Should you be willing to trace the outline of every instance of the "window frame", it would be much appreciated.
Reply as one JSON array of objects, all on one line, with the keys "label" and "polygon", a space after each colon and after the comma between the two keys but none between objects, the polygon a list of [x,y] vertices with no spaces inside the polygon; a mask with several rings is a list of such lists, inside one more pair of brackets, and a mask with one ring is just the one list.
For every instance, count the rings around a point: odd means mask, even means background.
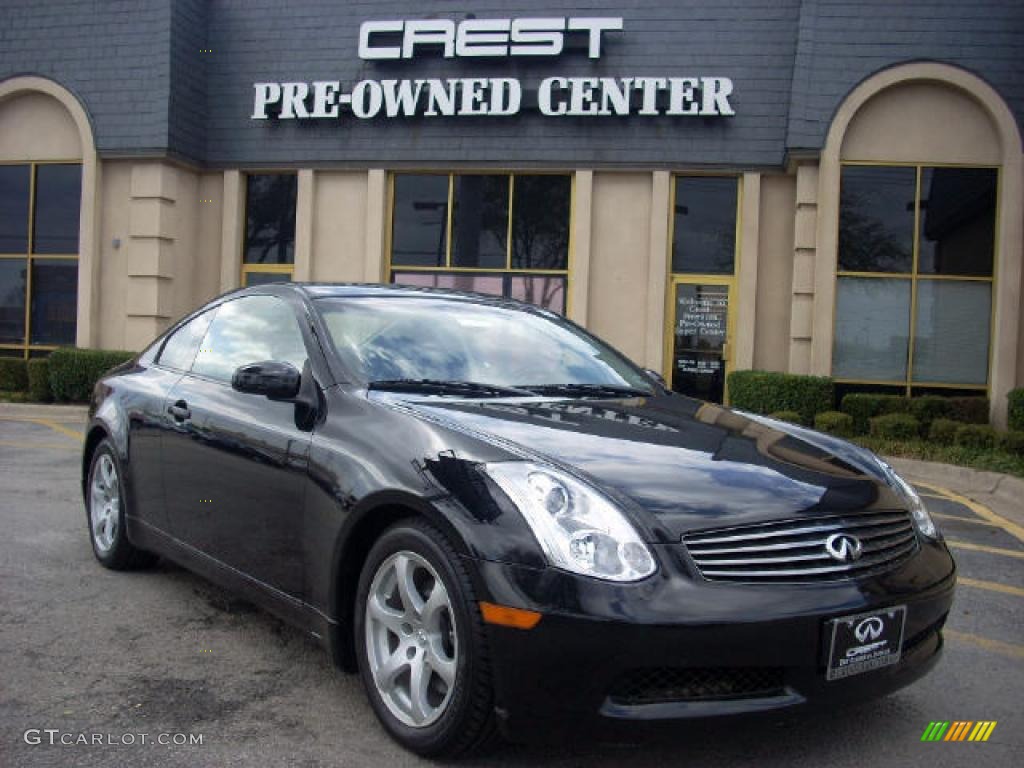
[{"label": "window frame", "polygon": [[[744,174],[733,171],[680,170],[671,172],[669,176],[667,233],[665,274],[666,282],[663,313],[664,321],[662,341],[662,374],[667,386],[671,391],[673,374],[676,314],[676,287],[680,284],[702,284],[726,286],[729,291],[729,303],[726,320],[727,324],[726,347],[723,355],[726,381],[723,391],[723,403],[728,406],[730,399],[728,376],[734,370],[733,357],[738,321],[737,295],[743,247],[742,235],[743,227]],[[733,273],[695,273],[674,271],[674,257],[677,190],[677,181],[679,177],[692,178],[730,178],[736,181],[734,252]]]},{"label": "window frame", "polygon": [[[81,173],[84,166],[81,158],[69,159],[41,160],[10,160],[0,161],[1,166],[29,166],[29,199],[27,227],[26,253],[0,253],[0,260],[24,262],[26,268],[25,291],[25,312],[23,342],[19,343],[0,343],[0,350],[19,351],[23,359],[29,359],[39,352],[47,353],[57,349],[62,345],[54,344],[35,344],[31,342],[32,286],[33,263],[37,260],[73,260],[80,268],[80,253],[56,253],[34,254],[37,175],[37,167],[52,165],[74,165],[79,167]],[[79,194],[79,218],[81,214],[82,197],[80,187]],[[80,280],[80,275],[76,273],[76,290]],[[75,324],[77,333],[77,306]],[[81,231],[79,231],[79,246],[81,242]]]},{"label": "window frame", "polygon": [[[501,276],[506,287],[510,284],[509,278],[517,276],[548,276],[564,278],[565,306],[563,317],[570,318],[572,310],[572,295],[571,286],[574,261],[574,235],[576,188],[576,176],[574,171],[549,169],[537,170],[480,169],[464,170],[404,170],[390,172],[388,176],[386,220],[386,239],[384,279],[385,284],[393,284],[393,274],[409,272],[433,274],[471,274]],[[570,184],[569,196],[568,249],[565,269],[524,269],[512,267],[515,205],[515,176],[543,176],[568,176]],[[455,176],[509,176],[509,195],[505,263],[503,267],[460,267],[452,266],[455,182]],[[406,266],[393,264],[394,215],[395,209],[395,178],[402,175],[439,176],[448,177],[448,191],[445,228],[445,263],[441,266]]]},{"label": "window frame", "polygon": [[[980,163],[971,163],[841,160],[837,203],[841,208],[842,192],[842,170],[847,167],[911,167],[916,169],[911,269],[909,273],[840,270],[838,252],[840,216],[836,217],[836,262],[832,312],[833,343],[831,369],[835,369],[835,330],[837,326],[839,280],[845,278],[886,279],[907,280],[910,284],[910,299],[906,379],[902,380],[883,380],[833,377],[836,384],[887,387],[903,387],[906,396],[912,396],[914,389],[928,390],[939,389],[976,392],[988,395],[992,384],[992,369],[994,357],[994,337],[1000,248],[999,233],[1003,175],[1001,165]],[[923,273],[919,272],[922,180],[924,168],[990,169],[996,171],[996,191],[993,242],[993,266],[991,276]],[[985,385],[914,380],[914,345],[917,328],[917,312],[918,284],[926,280],[989,283],[991,292],[986,380]]]},{"label": "window frame", "polygon": [[[271,264],[249,263],[245,261],[248,242],[249,182],[250,177],[275,175],[284,176],[294,176],[296,180],[296,200],[294,216],[297,225],[298,205],[298,169],[276,169],[260,170],[244,171],[242,219],[242,233],[239,258],[240,269],[239,276],[239,287],[245,288],[250,287],[248,283],[248,274],[255,273],[280,274],[288,276],[286,282],[293,280],[295,261],[285,264]],[[297,226],[293,225],[296,239],[298,238]],[[297,243],[293,243],[293,255],[294,248]]]}]

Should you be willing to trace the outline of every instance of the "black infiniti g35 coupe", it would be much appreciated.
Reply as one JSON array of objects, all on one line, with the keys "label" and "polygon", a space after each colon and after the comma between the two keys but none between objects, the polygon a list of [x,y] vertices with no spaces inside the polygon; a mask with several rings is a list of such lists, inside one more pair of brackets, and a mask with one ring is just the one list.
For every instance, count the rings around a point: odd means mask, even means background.
[{"label": "black infiniti g35 coupe", "polygon": [[112,371],[96,385],[84,449],[82,482],[92,546],[102,565],[121,570],[165,556],[256,602],[324,642],[340,667],[360,674],[374,712],[396,741],[422,755],[453,757],[480,748],[497,733],[522,740],[595,728],[609,739],[689,718],[861,700],[893,691],[924,675],[937,661],[955,584],[955,564],[916,492],[875,455],[833,437],[677,395],[600,340],[550,312],[508,300],[470,294],[366,285],[263,285],[226,294],[185,318],[134,359]]}]

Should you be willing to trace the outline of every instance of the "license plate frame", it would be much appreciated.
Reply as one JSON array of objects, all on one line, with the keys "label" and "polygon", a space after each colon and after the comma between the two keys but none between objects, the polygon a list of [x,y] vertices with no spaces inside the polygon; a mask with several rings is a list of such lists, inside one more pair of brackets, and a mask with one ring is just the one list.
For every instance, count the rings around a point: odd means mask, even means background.
[{"label": "license plate frame", "polygon": [[826,672],[826,681],[839,680],[897,664],[901,658],[907,612],[907,605],[897,605],[856,614],[834,618],[829,622],[830,640]]}]

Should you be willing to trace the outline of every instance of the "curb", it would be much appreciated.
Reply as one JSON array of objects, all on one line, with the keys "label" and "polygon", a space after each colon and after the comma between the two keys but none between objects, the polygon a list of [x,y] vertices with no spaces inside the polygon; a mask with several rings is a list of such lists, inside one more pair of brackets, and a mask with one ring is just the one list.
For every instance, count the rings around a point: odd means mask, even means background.
[{"label": "curb", "polygon": [[894,457],[884,457],[886,461],[899,473],[947,487],[964,495],[985,494],[1018,511],[1017,517],[1024,517],[1024,479],[1005,474],[919,460]]},{"label": "curb", "polygon": [[76,404],[58,404],[20,403],[0,403],[0,418],[17,419],[48,419],[58,421],[76,421],[84,423],[88,415],[88,406]]}]

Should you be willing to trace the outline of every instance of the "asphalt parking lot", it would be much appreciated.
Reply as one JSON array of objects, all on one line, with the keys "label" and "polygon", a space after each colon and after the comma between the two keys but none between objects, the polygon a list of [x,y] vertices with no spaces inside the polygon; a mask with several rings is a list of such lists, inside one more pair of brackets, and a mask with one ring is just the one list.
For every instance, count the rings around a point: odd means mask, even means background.
[{"label": "asphalt parking lot", "polygon": [[[270,766],[403,766],[423,763],[395,746],[376,723],[357,679],[334,671],[321,648],[277,620],[169,563],[137,573],[113,573],[98,566],[91,553],[78,486],[80,423],[72,417],[29,421],[0,416],[0,755],[2,766]],[[601,745],[583,741],[542,748],[505,746],[471,764],[494,766],[666,766],[877,766],[929,762],[939,766],[1024,765],[1024,697],[1024,542],[1017,527],[936,487],[920,488],[960,565],[961,584],[948,626],[945,657],[935,672],[914,686],[882,700],[847,709],[750,721],[722,721],[682,726],[674,738],[640,745]],[[987,743],[921,743],[922,732],[933,721],[998,721]],[[45,728],[64,734],[114,736],[115,744],[48,744]],[[201,735],[202,744],[154,744],[162,734]]]}]

